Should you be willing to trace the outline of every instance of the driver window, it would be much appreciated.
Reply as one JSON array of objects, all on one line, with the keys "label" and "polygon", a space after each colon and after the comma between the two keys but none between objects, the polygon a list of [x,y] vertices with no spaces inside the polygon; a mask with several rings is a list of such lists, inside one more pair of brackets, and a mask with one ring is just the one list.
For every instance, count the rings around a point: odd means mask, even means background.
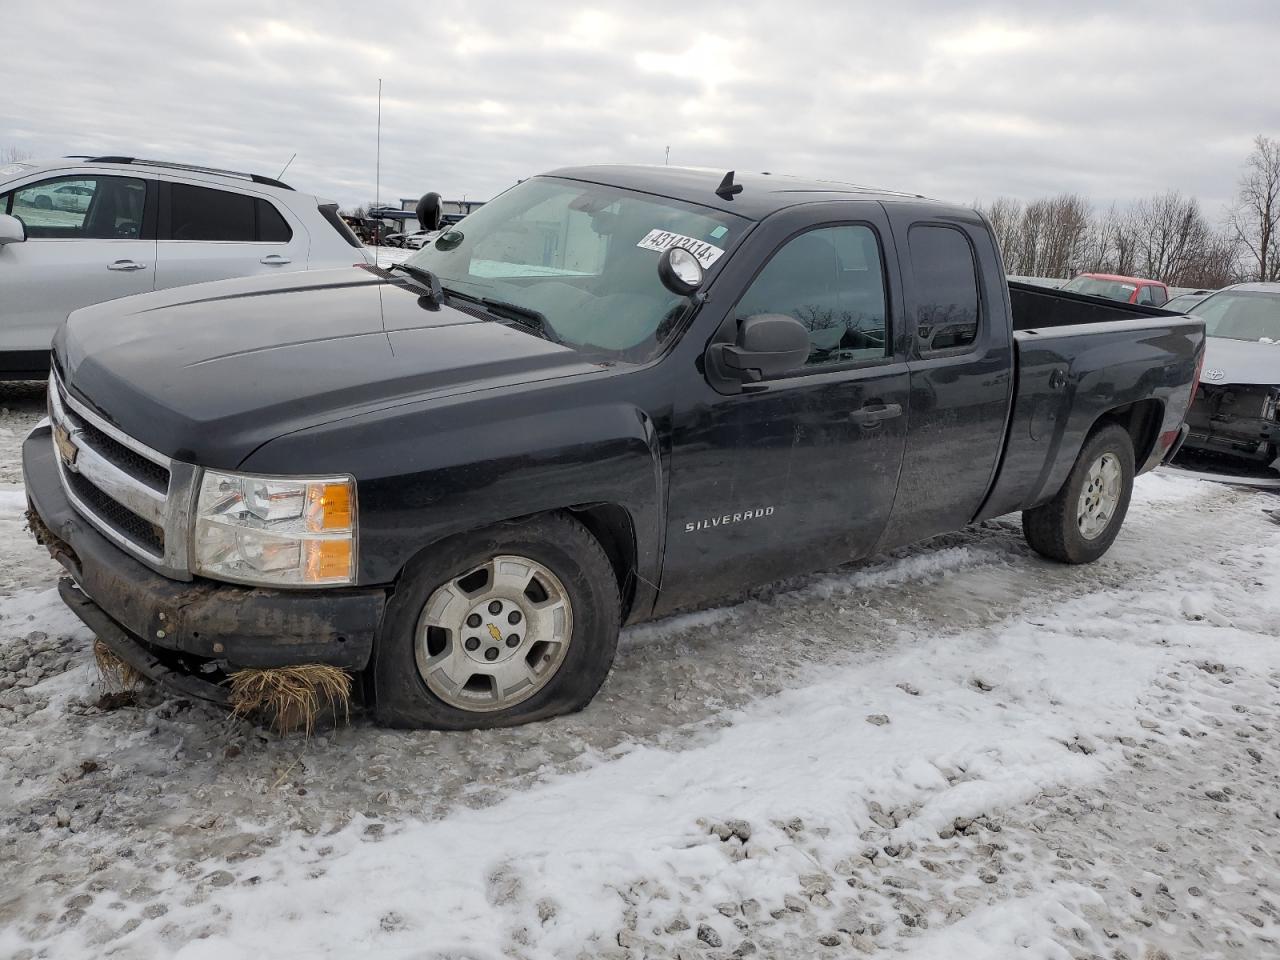
[{"label": "driver window", "polygon": [[136,239],[140,237],[145,201],[146,185],[142,179],[106,176],[86,178],[63,178],[43,181],[14,190],[7,198],[6,211],[23,222],[29,239]]},{"label": "driver window", "polygon": [[797,236],[776,252],[753,282],[734,312],[738,318],[767,313],[792,315],[809,330],[810,352],[806,365],[845,363],[883,358],[890,354],[882,259],[877,234],[865,225],[843,225],[816,229]]}]

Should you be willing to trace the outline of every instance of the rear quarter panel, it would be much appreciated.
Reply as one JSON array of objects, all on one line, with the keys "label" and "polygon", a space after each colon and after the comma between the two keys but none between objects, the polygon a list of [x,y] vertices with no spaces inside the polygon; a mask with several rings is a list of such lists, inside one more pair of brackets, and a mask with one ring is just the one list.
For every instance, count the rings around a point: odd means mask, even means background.
[{"label": "rear quarter panel", "polygon": [[[1052,498],[1062,486],[1091,430],[1108,413],[1151,398],[1161,405],[1161,420],[1156,436],[1179,430],[1188,409],[1196,365],[1204,344],[1203,323],[1189,318],[1162,319],[1150,318],[1015,332],[1014,340],[1017,384],[1006,450],[994,488],[978,519],[1036,506]],[[1157,441],[1150,451],[1136,451],[1138,473],[1155,467],[1164,449]]]}]

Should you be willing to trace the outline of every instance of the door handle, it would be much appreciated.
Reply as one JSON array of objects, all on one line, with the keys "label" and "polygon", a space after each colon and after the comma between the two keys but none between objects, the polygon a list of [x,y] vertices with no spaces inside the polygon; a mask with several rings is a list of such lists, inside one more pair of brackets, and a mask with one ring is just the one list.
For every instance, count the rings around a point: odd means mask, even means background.
[{"label": "door handle", "polygon": [[108,264],[106,269],[116,271],[133,271],[147,269],[147,264],[127,259],[121,259]]},{"label": "door handle", "polygon": [[290,259],[277,254],[271,254],[260,259],[260,263],[266,265],[285,265],[291,263]]},{"label": "door handle", "polygon": [[852,421],[862,426],[872,426],[886,420],[896,418],[902,415],[902,409],[900,404],[887,404],[877,401],[872,401],[860,409],[852,412],[849,416]]}]

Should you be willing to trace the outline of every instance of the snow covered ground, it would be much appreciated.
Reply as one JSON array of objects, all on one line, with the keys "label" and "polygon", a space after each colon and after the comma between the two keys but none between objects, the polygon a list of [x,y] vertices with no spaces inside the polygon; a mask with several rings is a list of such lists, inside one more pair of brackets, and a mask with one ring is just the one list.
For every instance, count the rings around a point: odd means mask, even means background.
[{"label": "snow covered ground", "polygon": [[1108,556],[1090,568],[1062,568],[1032,556],[1009,517],[870,561],[757,591],[735,604],[629,629],[602,695],[582,714],[516,730],[453,734],[382,731],[359,719],[308,738],[276,735],[148,687],[134,700],[101,697],[85,632],[52,592],[58,569],[21,530],[23,502],[9,438],[40,414],[35,390],[0,400],[0,557],[0,957],[84,958],[354,957],[407,958],[717,957],[1122,958],[1280,957],[1280,529],[1263,512],[1276,497],[1158,475],[1141,478],[1125,531]]}]

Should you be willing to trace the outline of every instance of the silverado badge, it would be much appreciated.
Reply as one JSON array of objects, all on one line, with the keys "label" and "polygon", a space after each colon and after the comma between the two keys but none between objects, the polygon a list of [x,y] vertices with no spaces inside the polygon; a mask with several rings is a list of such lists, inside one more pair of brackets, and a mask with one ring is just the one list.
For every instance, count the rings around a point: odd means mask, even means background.
[{"label": "silverado badge", "polygon": [[53,440],[59,455],[65,467],[74,471],[79,448],[74,442],[70,432],[63,426],[59,424],[53,427]]}]

